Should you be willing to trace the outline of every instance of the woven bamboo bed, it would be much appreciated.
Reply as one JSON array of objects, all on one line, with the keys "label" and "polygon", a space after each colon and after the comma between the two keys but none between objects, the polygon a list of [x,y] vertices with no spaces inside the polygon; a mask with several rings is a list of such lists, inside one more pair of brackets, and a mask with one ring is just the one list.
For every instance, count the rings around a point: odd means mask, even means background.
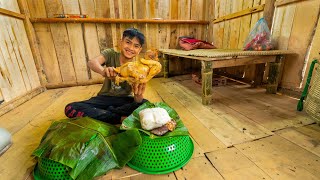
[{"label": "woven bamboo bed", "polygon": [[173,49],[160,49],[159,51],[166,54],[172,54],[186,56],[204,57],[213,58],[229,57],[240,56],[258,56],[273,55],[277,55],[294,54],[294,51],[286,50],[280,50],[260,51],[245,51],[238,49],[199,49],[187,51],[183,50]]},{"label": "woven bamboo bed", "polygon": [[159,51],[163,54],[164,68],[164,76],[165,78],[169,77],[169,61],[171,56],[181,57],[186,58],[193,59],[201,61],[202,83],[202,103],[206,105],[211,104],[212,96],[212,69],[216,68],[256,64],[256,70],[255,83],[259,85],[262,81],[262,78],[265,66],[265,63],[270,63],[267,91],[269,93],[276,93],[278,85],[280,72],[280,68],[285,55],[291,54],[295,54],[293,51],[287,50],[254,51],[245,51],[237,49],[199,49],[187,51],[183,50],[173,49],[160,49]]}]

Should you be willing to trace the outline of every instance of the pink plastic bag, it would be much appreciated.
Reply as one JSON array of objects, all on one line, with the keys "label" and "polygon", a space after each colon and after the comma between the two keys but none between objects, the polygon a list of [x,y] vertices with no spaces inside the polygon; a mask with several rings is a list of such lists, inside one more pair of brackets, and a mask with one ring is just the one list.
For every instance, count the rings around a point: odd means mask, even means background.
[{"label": "pink plastic bag", "polygon": [[243,50],[255,51],[259,51],[270,50],[274,48],[273,43],[272,45],[270,31],[264,18],[261,18],[255,25],[253,29],[251,31],[249,35],[246,39]]}]

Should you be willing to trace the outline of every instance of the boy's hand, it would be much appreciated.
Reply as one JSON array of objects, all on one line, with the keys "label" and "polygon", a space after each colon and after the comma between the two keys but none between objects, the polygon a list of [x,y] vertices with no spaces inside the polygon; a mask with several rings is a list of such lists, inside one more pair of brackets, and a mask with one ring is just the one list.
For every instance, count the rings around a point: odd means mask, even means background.
[{"label": "boy's hand", "polygon": [[118,74],[114,71],[113,67],[107,67],[103,70],[102,74],[103,76],[108,78],[112,79]]},{"label": "boy's hand", "polygon": [[147,84],[144,83],[140,84],[133,84],[132,87],[134,95],[134,101],[138,103],[142,102],[143,98],[143,95],[145,91],[146,85]]}]

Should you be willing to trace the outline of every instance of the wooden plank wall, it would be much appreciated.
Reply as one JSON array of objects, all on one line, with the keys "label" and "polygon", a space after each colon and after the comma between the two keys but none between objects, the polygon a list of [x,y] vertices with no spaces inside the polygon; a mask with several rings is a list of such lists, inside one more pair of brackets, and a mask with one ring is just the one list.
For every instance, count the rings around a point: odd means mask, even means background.
[{"label": "wooden plank wall", "polygon": [[[245,40],[247,36],[252,28],[256,23],[263,15],[262,11],[223,21],[216,23],[210,23],[209,28],[209,33],[213,35],[208,37],[208,41],[213,42],[215,46],[219,48],[232,49],[242,49]],[[265,4],[265,0],[215,0],[214,18],[211,18],[211,20],[215,19],[250,8]],[[233,67],[227,68],[222,68],[216,71],[225,72],[236,77],[244,77],[248,82],[254,78],[254,72],[255,66],[250,65],[248,66]]]},{"label": "wooden plank wall", "polygon": [[[40,87],[40,83],[33,57],[26,32],[24,26],[23,20],[3,15],[0,15],[1,28],[0,29],[0,102],[8,102],[13,99],[24,95]],[[0,8],[2,8],[20,14],[20,10],[18,4],[16,0],[0,0]]]},{"label": "wooden plank wall", "polygon": [[[80,23],[53,23],[49,24],[43,23],[33,23],[38,40],[45,73],[49,84],[54,85],[83,82],[90,80],[101,81],[102,77],[87,68],[86,63],[89,59],[99,55],[101,51],[106,48],[117,48],[122,33],[126,28],[133,27],[140,29],[146,35],[146,41],[143,52],[148,49],[155,48],[176,48],[178,36],[192,35],[196,38],[205,40],[207,35],[206,30],[206,25],[165,24],[128,23],[124,24]],[[87,14],[90,18],[98,17],[128,19],[151,19],[155,18],[170,19],[182,19],[205,20],[210,17],[207,12],[213,13],[208,7],[213,7],[213,2],[206,0],[199,0],[195,1],[187,0],[180,1],[176,0],[111,0],[107,1],[103,0],[27,0],[31,18],[49,18],[56,14],[66,13],[67,14]]]},{"label": "wooden plank wall", "polygon": [[281,84],[283,90],[289,90],[289,92],[296,91],[302,91],[309,69],[311,61],[315,58],[319,59],[320,43],[319,39],[320,35],[319,28],[320,0],[308,0],[306,1],[295,1],[291,3],[276,7],[274,17],[274,24],[272,29],[273,37],[278,43],[278,49],[286,49],[293,50],[298,54],[295,56],[289,56],[285,62],[283,69]]},{"label": "wooden plank wall", "polygon": [[[288,56],[282,69],[282,78],[280,82],[281,89],[285,92],[301,92],[304,86],[311,61],[316,58],[320,58],[319,54],[320,40],[319,42],[320,33],[319,24],[320,4],[320,0],[309,0],[305,1],[301,0],[277,0],[275,4],[276,5],[274,15],[272,28],[271,29],[273,38],[277,49],[288,49],[293,50],[298,54],[295,56]],[[213,35],[208,36],[208,41],[213,41],[217,47],[231,49],[237,48],[242,49],[246,37],[255,24],[263,15],[263,11],[255,13],[216,23],[210,23],[208,32]],[[216,19],[251,7],[255,7],[259,5],[265,4],[266,0],[215,0],[214,18],[210,19]],[[238,77],[242,77],[244,74],[244,79],[247,81],[253,80],[254,76],[255,66],[247,66],[245,67],[239,67],[223,68],[219,70]],[[264,80],[267,78],[267,73],[265,73]]]}]

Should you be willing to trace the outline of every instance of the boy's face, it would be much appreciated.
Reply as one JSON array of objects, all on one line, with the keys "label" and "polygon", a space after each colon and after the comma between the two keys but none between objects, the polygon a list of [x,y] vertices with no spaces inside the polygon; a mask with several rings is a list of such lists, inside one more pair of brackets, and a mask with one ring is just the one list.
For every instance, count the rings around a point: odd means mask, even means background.
[{"label": "boy's face", "polygon": [[121,51],[124,56],[128,59],[131,59],[138,55],[142,49],[142,47],[139,42],[139,40],[135,37],[131,39],[128,37],[126,37],[122,39],[120,45],[121,43]]}]

